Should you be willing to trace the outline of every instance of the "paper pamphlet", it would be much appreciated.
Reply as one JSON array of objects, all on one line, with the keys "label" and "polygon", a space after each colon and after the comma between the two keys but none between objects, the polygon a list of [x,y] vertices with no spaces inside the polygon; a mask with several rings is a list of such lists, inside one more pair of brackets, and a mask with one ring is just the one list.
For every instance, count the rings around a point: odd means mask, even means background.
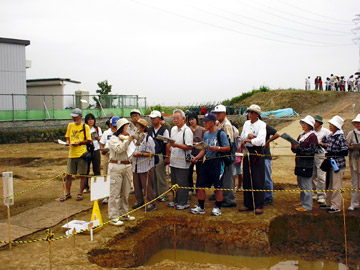
[{"label": "paper pamphlet", "polygon": [[287,133],[283,133],[280,137],[281,137],[286,140],[293,144],[297,145],[300,143],[294,139],[289,135]]},{"label": "paper pamphlet", "polygon": [[156,138],[157,139],[161,140],[167,143],[173,143],[176,141],[170,138],[165,137],[160,135],[157,135]]},{"label": "paper pamphlet", "polygon": [[200,143],[196,143],[194,146],[194,148],[200,150],[205,149],[209,147],[209,145],[208,145],[204,142],[198,142]]},{"label": "paper pamphlet", "polygon": [[76,233],[80,232],[82,230],[86,230],[89,228],[89,224],[92,223],[92,227],[95,227],[100,226],[100,220],[96,220],[88,222],[80,220],[73,220],[69,222],[62,226],[62,228],[67,229],[69,229],[66,231],[66,235],[71,235],[74,231],[74,229]]},{"label": "paper pamphlet", "polygon": [[58,138],[58,143],[62,145],[67,145],[67,143],[59,139]]},{"label": "paper pamphlet", "polygon": [[136,147],[136,146],[133,141],[129,144],[127,151],[127,154],[129,158],[132,157],[133,153],[134,154]]}]

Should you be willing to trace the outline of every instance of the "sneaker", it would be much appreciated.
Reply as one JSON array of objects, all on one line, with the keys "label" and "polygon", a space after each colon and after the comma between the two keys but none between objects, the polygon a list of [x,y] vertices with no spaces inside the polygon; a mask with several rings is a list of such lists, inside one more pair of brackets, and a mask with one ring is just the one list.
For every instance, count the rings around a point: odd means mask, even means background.
[{"label": "sneaker", "polygon": [[169,202],[167,206],[173,208],[175,205],[176,204],[172,201],[170,202]]},{"label": "sneaker", "polygon": [[317,194],[315,194],[312,196],[313,200],[317,200],[318,198]]},{"label": "sneaker", "polygon": [[331,213],[336,213],[342,211],[339,209],[335,209],[331,208],[326,212]]},{"label": "sneaker", "polygon": [[218,207],[214,207],[212,210],[211,215],[214,216],[220,216],[221,215],[221,211]]},{"label": "sneaker", "polygon": [[184,210],[189,208],[190,207],[189,204],[184,204],[186,205],[176,205],[176,210]]},{"label": "sneaker", "polygon": [[157,200],[157,201],[162,202],[168,201],[168,198],[164,197],[162,197]]},{"label": "sneaker", "polygon": [[130,221],[134,221],[135,219],[135,217],[133,216],[127,215],[123,217],[123,220]]},{"label": "sneaker", "polygon": [[331,207],[324,204],[320,206],[320,209],[327,210],[329,210]]},{"label": "sneaker", "polygon": [[135,209],[139,208],[139,207],[143,206],[143,203],[139,204],[141,203],[136,203],[135,206],[134,204],[132,208]]},{"label": "sneaker", "polygon": [[317,203],[320,204],[325,204],[325,199],[323,198],[321,198],[317,200]]},{"label": "sneaker", "polygon": [[90,193],[90,188],[89,187],[85,187],[83,191],[83,193]]},{"label": "sneaker", "polygon": [[358,207],[355,207],[352,206],[348,207],[348,210],[350,211],[354,211],[358,209]]},{"label": "sneaker", "polygon": [[191,208],[190,213],[195,214],[205,214],[205,209],[204,209],[199,206],[195,205],[195,207],[193,208]]},{"label": "sneaker", "polygon": [[102,204],[108,204],[108,197],[107,197],[103,199]]},{"label": "sneaker", "polygon": [[156,205],[154,204],[149,204],[148,206],[147,204],[146,211],[149,212],[157,210]]},{"label": "sneaker", "polygon": [[303,207],[299,207],[294,209],[299,212],[302,212],[311,211]]},{"label": "sneaker", "polygon": [[273,203],[273,198],[268,198],[264,200],[264,206],[269,206],[273,205],[274,201]]},{"label": "sneaker", "polygon": [[109,223],[114,226],[122,226],[124,223],[120,220],[117,218],[112,220],[109,222]]}]

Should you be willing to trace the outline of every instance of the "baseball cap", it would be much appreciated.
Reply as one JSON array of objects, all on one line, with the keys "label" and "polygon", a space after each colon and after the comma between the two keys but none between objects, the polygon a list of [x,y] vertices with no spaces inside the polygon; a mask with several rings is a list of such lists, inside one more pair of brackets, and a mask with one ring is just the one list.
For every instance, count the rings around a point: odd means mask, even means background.
[{"label": "baseball cap", "polygon": [[70,115],[73,117],[77,117],[81,115],[82,115],[82,110],[78,108],[75,108]]},{"label": "baseball cap", "polygon": [[160,111],[156,110],[155,110],[151,112],[149,116],[151,118],[158,118],[156,117],[161,118],[161,114]]},{"label": "baseball cap", "polygon": [[110,121],[110,122],[112,125],[112,126],[116,127],[116,124],[117,122],[120,118],[116,116],[113,116]]},{"label": "baseball cap", "polygon": [[205,114],[205,115],[203,119],[203,121],[214,121],[215,123],[216,119],[216,115],[213,113],[209,113]]},{"label": "baseball cap", "polygon": [[137,109],[132,109],[130,113],[131,116],[133,113],[139,114],[141,117],[141,112]]},{"label": "baseball cap", "polygon": [[226,114],[226,107],[225,106],[220,104],[221,105],[217,105],[213,111],[214,113],[219,112],[225,112]]}]

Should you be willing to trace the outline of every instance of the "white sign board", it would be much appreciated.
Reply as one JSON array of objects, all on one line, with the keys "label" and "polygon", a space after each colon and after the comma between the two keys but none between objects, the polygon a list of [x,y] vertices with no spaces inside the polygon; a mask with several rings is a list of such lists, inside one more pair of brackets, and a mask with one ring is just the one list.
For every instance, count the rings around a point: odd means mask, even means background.
[{"label": "white sign board", "polygon": [[14,200],[13,181],[13,172],[4,172],[2,173],[3,181],[3,189],[4,205],[8,206],[9,207],[10,205],[14,205]]},{"label": "white sign board", "polygon": [[110,176],[104,177],[100,176],[98,177],[92,177],[91,180],[91,201],[93,201],[105,198],[110,196]]}]

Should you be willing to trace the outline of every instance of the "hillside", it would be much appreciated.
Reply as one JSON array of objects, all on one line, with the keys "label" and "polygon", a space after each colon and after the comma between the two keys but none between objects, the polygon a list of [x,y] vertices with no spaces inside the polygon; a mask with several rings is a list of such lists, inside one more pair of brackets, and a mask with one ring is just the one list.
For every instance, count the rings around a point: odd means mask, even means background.
[{"label": "hillside", "polygon": [[233,105],[234,106],[242,106],[247,107],[253,104],[257,104],[265,111],[273,110],[290,107],[300,114],[337,114],[343,111],[349,110],[353,112],[352,104],[356,103],[355,110],[359,111],[360,104],[359,97],[360,93],[329,92],[315,91],[293,90],[273,90],[273,91],[257,93],[241,102]]}]

